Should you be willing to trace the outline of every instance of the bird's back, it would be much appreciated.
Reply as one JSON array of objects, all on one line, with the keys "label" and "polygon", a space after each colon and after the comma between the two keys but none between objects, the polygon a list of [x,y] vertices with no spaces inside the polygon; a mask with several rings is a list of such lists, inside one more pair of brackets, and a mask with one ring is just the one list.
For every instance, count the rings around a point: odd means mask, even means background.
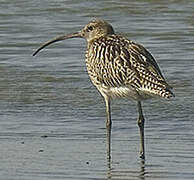
[{"label": "bird's back", "polygon": [[170,91],[171,87],[167,83],[164,78],[155,60],[151,54],[142,46],[121,36],[113,34],[96,39],[94,39],[88,43],[88,48],[86,52],[86,62],[88,73],[93,83],[99,90],[103,94],[107,96],[114,97],[128,97],[134,99],[144,99],[148,98],[152,96],[160,96],[166,98],[170,98],[174,94]]}]

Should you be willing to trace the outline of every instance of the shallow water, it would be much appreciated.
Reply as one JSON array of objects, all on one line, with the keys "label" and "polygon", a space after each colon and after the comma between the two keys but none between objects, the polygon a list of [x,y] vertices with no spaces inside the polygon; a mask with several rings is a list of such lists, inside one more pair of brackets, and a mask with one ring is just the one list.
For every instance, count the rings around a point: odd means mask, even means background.
[{"label": "shallow water", "polygon": [[[125,0],[117,1],[76,1],[48,0],[34,1],[14,0],[10,1],[0,0],[0,133],[0,179],[6,180],[15,179],[21,180],[28,179],[36,180],[51,179],[96,179],[129,179],[133,180],[138,179],[154,180],[167,179],[175,180],[180,179],[189,180],[194,179],[194,120],[193,110],[194,100],[194,74],[194,49],[193,45],[194,39],[193,21],[194,13],[194,4],[193,0],[150,1],[142,0],[135,2],[130,2]],[[112,103],[113,132],[112,143],[112,159],[110,167],[107,161],[106,150],[105,107],[102,97],[92,85],[88,77],[85,66],[84,57],[86,42],[81,39],[73,39],[50,46],[35,57],[30,56],[41,43],[58,35],[77,31],[94,17],[107,20],[114,26],[116,31],[129,38],[144,45],[155,57],[169,83],[173,86],[176,97],[170,101],[160,100],[151,100],[143,103],[146,122],[146,161],[144,165],[138,157],[139,143],[139,136],[136,121],[136,103],[124,100],[119,100]]]}]

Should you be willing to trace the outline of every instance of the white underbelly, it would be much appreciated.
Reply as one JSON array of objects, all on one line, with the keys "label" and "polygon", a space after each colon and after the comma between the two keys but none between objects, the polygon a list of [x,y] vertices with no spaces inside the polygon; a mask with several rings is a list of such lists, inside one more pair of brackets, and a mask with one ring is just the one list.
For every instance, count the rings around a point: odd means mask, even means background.
[{"label": "white underbelly", "polygon": [[139,95],[136,90],[132,89],[133,88],[123,87],[117,87],[107,88],[100,86],[100,87],[98,86],[97,88],[103,96],[106,96],[112,99],[119,98],[125,98],[135,100],[143,100],[144,98]]},{"label": "white underbelly", "polygon": [[108,95],[113,98],[130,98],[134,99],[138,98],[135,96],[137,96],[137,92],[129,88],[123,87],[113,87],[115,88],[110,88],[108,91]]},{"label": "white underbelly", "polygon": [[140,101],[148,99],[155,97],[157,97],[153,94],[150,94],[149,92],[142,90],[138,90],[138,91],[132,88],[128,87],[117,87],[107,88],[105,85],[105,87],[101,85],[100,86],[96,86],[97,88],[100,92],[105,98],[108,97],[112,99],[119,98],[123,98],[133,100]]}]

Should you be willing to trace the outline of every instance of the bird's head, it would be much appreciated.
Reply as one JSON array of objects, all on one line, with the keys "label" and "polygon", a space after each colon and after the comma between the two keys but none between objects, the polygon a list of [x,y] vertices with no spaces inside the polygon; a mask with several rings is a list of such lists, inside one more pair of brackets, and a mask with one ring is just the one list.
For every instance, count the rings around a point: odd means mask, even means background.
[{"label": "bird's head", "polygon": [[90,22],[86,25],[85,26],[81,31],[81,36],[87,39],[88,42],[92,41],[93,39],[97,39],[104,36],[111,34],[115,34],[114,33],[113,27],[110,24],[105,21],[101,20],[94,20]]},{"label": "bird's head", "polygon": [[105,21],[101,20],[94,20],[85,25],[84,28],[79,32],[77,32],[72,34],[66,35],[62,35],[55,38],[49,41],[48,41],[38,48],[33,54],[34,57],[40,50],[41,50],[47,46],[53,43],[67,39],[74,38],[84,38],[89,42],[93,40],[110,34],[114,34],[114,31],[112,26]]}]

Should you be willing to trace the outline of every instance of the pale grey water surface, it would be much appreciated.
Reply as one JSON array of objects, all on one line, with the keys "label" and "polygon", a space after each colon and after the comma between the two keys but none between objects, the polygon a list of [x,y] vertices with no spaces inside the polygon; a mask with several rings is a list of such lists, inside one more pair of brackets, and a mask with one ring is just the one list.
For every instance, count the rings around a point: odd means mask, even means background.
[{"label": "pale grey water surface", "polygon": [[[87,179],[100,180],[104,179],[157,180],[163,179],[176,180],[194,180],[194,175],[194,59],[194,0],[188,0],[148,0],[130,1],[124,0],[98,1],[80,0],[74,1],[66,0],[0,0],[0,180],[48,180],[69,179],[74,180]],[[176,97],[169,101],[161,99],[150,100],[143,103],[146,121],[146,150],[147,160],[143,165],[138,157],[139,145],[139,134],[136,122],[136,103],[124,100],[115,101],[112,105],[113,130],[112,145],[112,157],[111,168],[107,165],[106,152],[105,107],[102,97],[92,85],[88,77],[85,66],[84,57],[86,42],[82,39],[74,39],[54,44],[41,52],[36,57],[32,57],[33,51],[46,41],[58,35],[77,31],[93,18],[101,18],[110,22],[114,27],[116,31],[131,39],[144,45],[155,57],[169,83],[173,86]]]}]

